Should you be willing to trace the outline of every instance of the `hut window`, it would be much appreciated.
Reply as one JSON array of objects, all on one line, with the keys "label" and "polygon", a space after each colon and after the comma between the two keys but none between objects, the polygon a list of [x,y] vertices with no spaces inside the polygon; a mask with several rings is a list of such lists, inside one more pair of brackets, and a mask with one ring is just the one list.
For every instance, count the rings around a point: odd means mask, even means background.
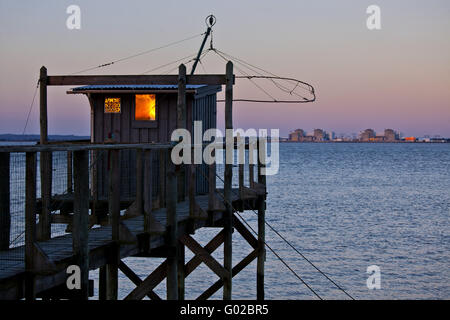
[{"label": "hut window", "polygon": [[142,121],[140,120],[147,121],[152,121],[156,120],[156,99],[154,94],[136,94],[135,97],[135,120]]},{"label": "hut window", "polygon": [[118,98],[107,97],[106,99],[105,97],[104,108],[104,112],[107,113],[120,113],[121,111],[121,100],[122,99]]}]

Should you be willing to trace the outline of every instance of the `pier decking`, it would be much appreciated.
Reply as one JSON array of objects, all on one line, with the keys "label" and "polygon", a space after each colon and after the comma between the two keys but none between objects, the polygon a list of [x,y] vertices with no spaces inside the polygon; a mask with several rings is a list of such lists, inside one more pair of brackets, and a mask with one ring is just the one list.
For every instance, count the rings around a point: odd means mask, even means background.
[{"label": "pier decking", "polygon": [[[152,211],[152,224],[149,235],[145,233],[142,215],[121,220],[123,230],[128,238],[120,240],[120,259],[136,256],[157,257],[167,257],[165,239],[167,235],[165,230],[166,220],[166,208]],[[53,270],[47,270],[47,274],[41,274],[36,277],[36,294],[59,286],[64,285],[67,277],[66,270],[68,266],[77,263],[72,248],[72,234],[67,234],[44,241],[38,241],[37,244],[54,268]],[[26,271],[25,264],[25,246],[21,246],[5,251],[0,251],[0,258],[2,268],[0,272],[0,300],[9,299],[19,299],[24,298]],[[208,195],[196,196],[196,202],[201,213],[197,218],[191,219],[189,213],[189,204],[187,200],[177,204],[177,217],[179,237],[187,237],[196,230],[203,227],[221,227],[224,209],[208,212]],[[113,248],[115,244],[111,236],[113,228],[109,225],[90,229],[88,235],[89,257],[89,270],[94,270],[106,265],[109,260],[109,253]],[[249,194],[244,198],[248,206],[264,194],[255,190],[254,195]],[[232,201],[237,207],[242,200],[237,197],[238,189],[234,189]],[[245,234],[245,239],[253,236],[244,230],[242,225],[238,225],[237,230]],[[257,246],[257,239],[253,238],[252,246]],[[219,193],[215,196],[220,199]],[[253,259],[245,263],[249,264]],[[218,191],[223,193],[223,189]],[[198,256],[195,260],[199,260]]]}]

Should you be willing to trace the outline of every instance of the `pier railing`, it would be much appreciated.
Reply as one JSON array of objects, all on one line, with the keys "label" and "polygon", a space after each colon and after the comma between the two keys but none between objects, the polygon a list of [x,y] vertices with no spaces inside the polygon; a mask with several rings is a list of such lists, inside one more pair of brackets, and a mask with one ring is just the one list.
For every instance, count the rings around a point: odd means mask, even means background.
[{"label": "pier railing", "polygon": [[[88,281],[87,274],[89,266],[88,231],[96,225],[111,227],[111,241],[119,243],[127,240],[127,234],[122,232],[121,221],[127,218],[142,215],[144,232],[150,233],[154,223],[151,216],[152,209],[166,208],[166,221],[165,230],[168,234],[168,246],[175,246],[177,241],[177,201],[189,201],[189,218],[199,219],[196,201],[198,179],[208,181],[208,211],[225,210],[226,204],[231,202],[231,193],[226,193],[227,186],[231,190],[233,181],[219,178],[218,182],[223,185],[223,189],[216,189],[216,164],[207,165],[203,164],[190,164],[174,165],[170,159],[173,144],[168,143],[152,144],[52,144],[28,146],[0,146],[0,206],[1,250],[10,252],[8,260],[25,261],[25,269],[34,273],[47,272],[52,269],[51,261],[40,248],[41,244],[52,238],[72,233],[72,253],[84,274],[83,281]],[[263,181],[260,175],[255,180],[255,166],[263,166],[260,162],[256,165],[247,160],[246,165],[240,163],[235,176],[241,200],[257,185]],[[66,229],[54,228],[56,224],[63,225]],[[134,179],[130,181],[131,171],[135,172]],[[23,250],[12,250],[19,246]],[[244,176],[247,167],[247,180]],[[6,263],[2,260],[0,265]]]}]

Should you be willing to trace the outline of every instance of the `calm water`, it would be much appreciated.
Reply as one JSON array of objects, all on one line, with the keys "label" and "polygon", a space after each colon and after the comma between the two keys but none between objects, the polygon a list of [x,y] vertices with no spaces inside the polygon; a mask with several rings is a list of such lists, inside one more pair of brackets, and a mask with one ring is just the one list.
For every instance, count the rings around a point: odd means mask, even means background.
[{"label": "calm water", "polygon": [[[284,235],[313,262],[357,299],[413,299],[424,298],[450,299],[450,293],[450,183],[450,144],[280,144],[280,174],[268,178],[268,206],[266,215],[268,222]],[[272,253],[267,252],[266,271],[266,296],[270,299],[314,299],[312,293],[295,278],[277,259]],[[267,242],[325,299],[345,299],[344,295],[282,242],[271,231],[267,229]],[[256,264],[252,263],[249,267],[236,276],[233,283],[233,299],[253,299],[255,295]],[[187,298],[195,298],[218,278],[204,266],[198,269],[186,279]],[[366,285],[367,275],[366,270],[369,265],[378,265],[381,270],[381,290],[369,290]],[[135,259],[126,260],[142,278],[157,266],[153,259]],[[235,231],[234,236],[234,264],[250,252],[250,248]],[[204,244],[216,233],[215,229],[197,231],[195,238]],[[121,296],[126,295],[134,286],[124,276],[121,281]],[[243,216],[255,227],[255,214],[246,211]],[[165,284],[163,282],[155,291],[164,297]],[[222,262],[222,246],[214,257]],[[213,298],[221,298],[220,291]]]},{"label": "calm water", "polygon": [[[357,299],[450,299],[450,166],[450,144],[280,144],[280,170],[278,175],[268,177],[268,199],[266,217],[268,222],[279,231],[306,256]],[[271,299],[314,299],[313,294],[303,285],[268,250],[266,265],[266,298]],[[285,244],[271,231],[267,229],[267,242],[325,299],[342,299],[346,297]],[[233,299],[255,299],[256,267],[255,261],[233,279]],[[186,279],[186,298],[195,298],[218,279],[207,267],[201,266]],[[141,278],[145,278],[162,260],[138,258],[129,258],[125,261]],[[369,265],[378,265],[381,270],[381,290],[369,290],[366,285],[367,275],[366,270]],[[234,265],[252,250],[236,231],[233,236]],[[200,229],[194,237],[204,245],[219,231],[215,229]],[[135,286],[121,273],[119,297],[125,297]],[[244,212],[243,217],[254,227],[257,217],[251,212]],[[155,290],[161,297],[165,297],[165,281]],[[221,246],[214,256],[221,262],[223,250]],[[92,272],[91,277],[97,281],[99,272]],[[221,299],[221,290],[213,298]],[[187,249],[187,259],[193,256]]]}]

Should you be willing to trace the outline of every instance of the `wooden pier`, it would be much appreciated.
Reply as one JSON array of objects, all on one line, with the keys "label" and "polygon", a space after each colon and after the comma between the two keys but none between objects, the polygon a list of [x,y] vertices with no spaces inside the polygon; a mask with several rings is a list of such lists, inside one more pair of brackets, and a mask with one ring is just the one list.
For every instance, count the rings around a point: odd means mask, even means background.
[{"label": "wooden pier", "polygon": [[[216,188],[217,174],[215,164],[208,165],[208,171],[197,170],[206,166],[190,164],[174,165],[170,160],[170,153],[174,145],[165,141],[138,143],[102,143],[52,144],[47,141],[47,86],[55,85],[166,84],[177,84],[177,128],[191,126],[186,123],[186,84],[225,85],[225,127],[232,130],[233,66],[229,61],[225,75],[186,75],[184,66],[180,66],[179,76],[48,76],[45,67],[41,71],[41,144],[34,146],[0,146],[0,299],[88,299],[92,294],[92,283],[89,279],[89,270],[99,270],[99,300],[114,300],[118,299],[118,270],[122,272],[137,286],[124,299],[184,299],[186,289],[183,280],[203,262],[220,278],[197,298],[206,300],[223,287],[223,299],[232,299],[232,278],[257,258],[257,274],[255,278],[258,299],[264,299],[264,223],[266,191],[265,176],[260,173],[265,164],[258,159],[257,164],[239,164],[238,188],[232,188],[233,165],[226,163],[223,188]],[[10,213],[10,173],[17,169],[11,166],[10,157],[14,153],[26,154],[24,189],[25,193],[25,209],[23,213],[25,242],[22,246],[10,247],[11,218]],[[52,155],[56,152],[66,152],[67,188],[65,193],[56,195],[51,193],[53,180]],[[127,257],[165,258],[164,262],[143,280],[133,270],[121,260]],[[135,176],[132,197],[121,194],[121,182],[124,160],[123,154],[127,154],[126,159],[133,162]],[[243,260],[233,265],[232,252],[232,235],[236,230],[253,248]],[[235,211],[254,210],[258,212],[258,235],[254,235],[236,216]],[[191,235],[205,227],[222,229],[205,247],[200,245]],[[81,289],[67,289],[68,266],[79,266]],[[67,224],[66,234],[51,237],[51,224]],[[167,296],[161,298],[153,290],[165,278],[167,282]],[[219,263],[211,254],[223,244],[224,264]],[[99,182],[107,184],[107,198],[98,194]],[[197,178],[207,181],[207,191],[199,192]],[[37,198],[37,181],[38,160],[39,158],[41,196]],[[185,258],[185,247],[195,254],[189,262]],[[248,180],[244,181],[244,170],[248,170]],[[258,148],[265,148],[265,143],[259,143]],[[158,167],[150,160],[157,158]],[[104,170],[99,174],[100,161]],[[128,156],[131,150],[136,157]]]}]

